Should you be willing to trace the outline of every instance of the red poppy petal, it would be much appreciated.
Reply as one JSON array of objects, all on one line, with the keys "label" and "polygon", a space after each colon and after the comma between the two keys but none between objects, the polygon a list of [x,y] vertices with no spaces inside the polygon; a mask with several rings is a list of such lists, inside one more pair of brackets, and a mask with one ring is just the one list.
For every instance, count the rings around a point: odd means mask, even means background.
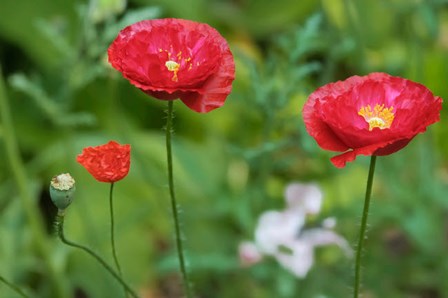
[{"label": "red poppy petal", "polygon": [[354,161],[358,155],[363,155],[367,156],[374,155],[374,152],[380,148],[386,147],[389,143],[390,142],[383,142],[385,143],[375,144],[361,148],[357,148],[339,155],[335,156],[330,159],[334,166],[341,168],[345,167],[346,163],[349,162]]},{"label": "red poppy petal", "polygon": [[328,126],[325,122],[320,119],[318,114],[314,112],[314,106],[315,102],[311,97],[304,106],[302,112],[303,118],[308,132],[316,141],[323,149],[335,151],[345,151],[350,148],[342,142],[333,131]]},{"label": "red poppy petal", "polygon": [[97,180],[101,182],[115,182],[121,180],[128,174],[130,166],[130,145],[121,145],[113,141],[100,146],[84,148],[82,153],[77,156],[77,161]]},{"label": "red poppy petal", "polygon": [[[319,88],[310,95],[303,109],[303,116],[307,131],[323,149],[335,151],[347,151],[331,159],[335,166],[342,167],[349,161],[353,161],[357,155],[386,155],[391,154],[405,147],[416,135],[425,131],[427,126],[439,121],[442,104],[442,99],[434,95],[423,85],[398,77],[394,77],[384,73],[373,73],[363,77],[355,76],[341,82],[331,83]],[[367,106],[369,112],[365,111]]]},{"label": "red poppy petal", "polygon": [[232,88],[231,82],[235,79],[235,65],[232,63],[233,57],[229,49],[228,51],[224,52],[223,59],[225,60],[216,74],[207,80],[207,81],[203,87],[207,92],[203,94],[199,93],[187,93],[179,97],[188,107],[197,112],[206,113],[223,105]]},{"label": "red poppy petal", "polygon": [[218,31],[208,25],[187,20],[175,19],[160,19],[139,22],[127,27],[121,31],[108,50],[109,60],[112,66],[121,72],[123,76],[132,84],[152,96],[162,100],[171,100],[179,97],[192,109],[198,112],[208,112],[222,105],[230,92],[235,70],[234,60],[226,40],[220,35]]}]

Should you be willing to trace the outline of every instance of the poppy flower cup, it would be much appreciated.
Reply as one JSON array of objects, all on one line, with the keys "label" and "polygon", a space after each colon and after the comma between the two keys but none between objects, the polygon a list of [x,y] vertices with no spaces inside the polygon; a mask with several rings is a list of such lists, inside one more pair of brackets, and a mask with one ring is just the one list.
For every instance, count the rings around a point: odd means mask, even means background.
[{"label": "poppy flower cup", "polygon": [[208,112],[223,105],[232,88],[231,86],[235,76],[235,66],[233,56],[225,39],[213,28],[206,24],[185,20],[168,18],[142,21],[129,26],[122,30],[108,49],[109,62],[116,69],[132,84],[153,97],[163,100],[171,100],[179,98],[191,109],[197,112],[204,113]]},{"label": "poppy flower cup", "polygon": [[405,147],[416,135],[425,131],[427,126],[439,121],[442,104],[442,98],[433,95],[424,85],[402,78],[391,76],[385,73],[372,73],[366,76],[353,76],[345,80],[327,84],[319,88],[310,95],[303,108],[303,117],[307,131],[315,139],[319,146],[326,150],[345,152],[330,159],[337,168],[343,168],[347,162],[353,161],[359,155],[376,156],[389,155]]},{"label": "poppy flower cup", "polygon": [[128,174],[130,167],[130,152],[131,148],[129,144],[121,145],[115,141],[111,141],[106,144],[94,147],[87,147],[83,149],[82,153],[77,156],[77,162],[84,166],[89,173],[99,182],[106,182],[113,183],[123,179]]}]

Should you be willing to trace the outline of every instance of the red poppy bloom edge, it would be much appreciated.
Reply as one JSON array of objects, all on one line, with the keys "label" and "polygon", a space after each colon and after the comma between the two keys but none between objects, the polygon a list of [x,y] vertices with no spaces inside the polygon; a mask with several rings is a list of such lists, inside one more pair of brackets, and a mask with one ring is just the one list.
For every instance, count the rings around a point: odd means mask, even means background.
[{"label": "red poppy bloom edge", "polygon": [[354,76],[342,81],[327,84],[319,88],[310,95],[303,108],[302,114],[308,133],[315,139],[319,146],[326,150],[345,152],[330,159],[336,167],[343,168],[347,162],[354,161],[357,155],[389,155],[405,147],[416,135],[425,131],[427,126],[439,121],[442,104],[442,98],[433,95],[424,85],[402,78],[391,76],[385,73],[372,73],[366,76]]},{"label": "red poppy bloom edge", "polygon": [[87,147],[83,149],[82,153],[77,156],[77,162],[84,166],[89,173],[98,181],[112,183],[120,180],[127,176],[130,168],[130,152],[131,148],[129,144],[121,145],[115,141],[111,141],[106,144],[94,147]]},{"label": "red poppy bloom edge", "polygon": [[179,98],[191,109],[197,112],[205,113],[223,105],[232,88],[232,83],[235,77],[235,66],[233,56],[226,41],[217,30],[206,24],[180,19],[167,18],[141,21],[123,29],[108,49],[109,62],[132,84],[153,97],[163,100],[171,100]]}]

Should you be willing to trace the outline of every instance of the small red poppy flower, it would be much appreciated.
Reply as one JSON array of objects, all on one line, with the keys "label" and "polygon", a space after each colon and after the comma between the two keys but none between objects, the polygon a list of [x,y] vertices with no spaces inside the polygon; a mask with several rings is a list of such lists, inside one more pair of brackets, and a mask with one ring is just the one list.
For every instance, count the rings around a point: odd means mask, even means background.
[{"label": "small red poppy flower", "polygon": [[208,25],[187,20],[168,18],[142,21],[129,26],[122,30],[108,49],[108,59],[112,66],[134,85],[146,93],[158,99],[171,100],[179,98],[191,109],[197,112],[205,113],[223,105],[232,88],[231,84],[235,76],[235,66],[233,56],[225,39],[213,28]]},{"label": "small red poppy flower", "polygon": [[354,76],[342,81],[328,84],[319,88],[310,95],[303,108],[303,116],[307,131],[317,142],[319,146],[326,150],[345,152],[330,159],[336,167],[343,168],[347,162],[354,161],[357,155],[378,156],[391,154],[405,147],[416,135],[425,131],[427,126],[439,121],[442,104],[442,98],[433,95],[424,85],[402,78],[391,76],[385,73],[372,73],[366,76]]},{"label": "small red poppy flower", "polygon": [[101,182],[116,182],[124,178],[128,174],[130,166],[130,150],[131,148],[129,144],[123,145],[113,141],[100,146],[84,148],[82,154],[78,155],[77,158],[78,163],[85,167],[90,174],[97,180]]}]

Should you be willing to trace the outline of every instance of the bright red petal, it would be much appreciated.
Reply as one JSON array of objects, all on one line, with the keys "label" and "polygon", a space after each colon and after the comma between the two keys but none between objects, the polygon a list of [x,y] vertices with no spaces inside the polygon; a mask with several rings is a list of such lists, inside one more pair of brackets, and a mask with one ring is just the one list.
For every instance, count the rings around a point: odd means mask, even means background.
[{"label": "bright red petal", "polygon": [[225,39],[213,28],[208,25],[187,20],[175,19],[161,19],[138,22],[122,30],[108,50],[109,60],[112,66],[121,72],[124,77],[134,85],[150,95],[162,100],[171,100],[180,97],[184,103],[192,109],[198,112],[208,112],[222,105],[230,92],[232,83],[234,79],[235,68],[233,56]]},{"label": "bright red petal", "polygon": [[[310,95],[303,109],[303,116],[307,131],[323,149],[345,152],[331,159],[335,166],[344,167],[346,162],[354,160],[357,155],[387,155],[395,152],[406,146],[417,134],[425,131],[427,126],[439,121],[442,99],[434,95],[423,85],[404,79],[383,73],[373,73],[363,77],[355,76],[343,81],[328,84],[318,89]],[[367,106],[372,108],[377,105],[392,108],[393,118],[390,126],[381,128],[376,127],[370,128],[368,122],[358,111]]]},{"label": "bright red petal", "polygon": [[101,182],[110,182],[108,183],[116,182],[124,178],[128,174],[130,166],[130,145],[121,145],[113,141],[100,146],[84,148],[82,153],[77,156],[77,161],[97,180]]}]

